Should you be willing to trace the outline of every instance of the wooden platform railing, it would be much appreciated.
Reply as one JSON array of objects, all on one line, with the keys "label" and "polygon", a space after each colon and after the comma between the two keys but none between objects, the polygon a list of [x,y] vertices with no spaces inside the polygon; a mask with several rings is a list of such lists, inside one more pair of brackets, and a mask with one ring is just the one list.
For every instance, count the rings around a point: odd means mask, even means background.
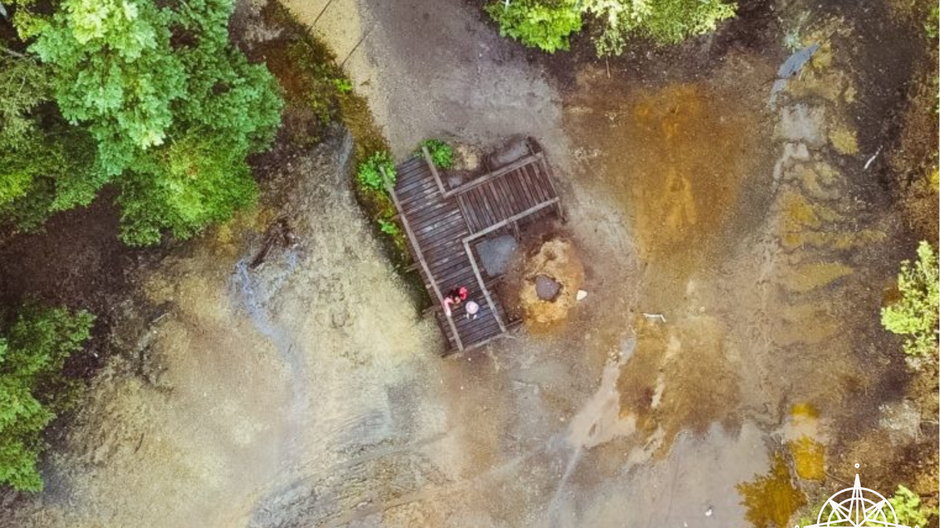
[{"label": "wooden platform railing", "polygon": [[470,190],[518,169],[535,161],[539,161],[542,166],[546,166],[542,152],[527,155],[507,165],[476,178],[452,189],[448,189],[444,186],[443,182],[426,146],[422,146],[422,151],[425,159],[430,169],[434,179],[443,196],[447,198],[464,193]]}]

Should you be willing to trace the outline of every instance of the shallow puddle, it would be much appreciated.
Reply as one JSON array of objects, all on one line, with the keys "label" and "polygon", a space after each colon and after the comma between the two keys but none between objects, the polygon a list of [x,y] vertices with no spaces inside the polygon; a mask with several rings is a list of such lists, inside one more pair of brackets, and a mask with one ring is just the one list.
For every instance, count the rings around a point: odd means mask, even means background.
[{"label": "shallow puddle", "polygon": [[789,519],[798,509],[806,503],[805,496],[793,485],[791,476],[784,457],[778,453],[775,457],[772,467],[767,474],[757,477],[751,482],[739,484],[737,488],[742,497],[742,502],[747,509],[746,517],[755,528],[785,528],[789,526]]},{"label": "shallow puddle", "polygon": [[706,316],[694,316],[668,323],[650,321],[641,316],[632,324],[637,330],[636,352],[624,366],[617,380],[621,415],[635,417],[637,430],[643,432],[647,438],[657,437],[662,439],[656,454],[665,455],[680,431],[685,430],[704,433],[712,423],[718,422],[730,426],[736,422],[735,410],[739,402],[737,375],[728,357],[734,355],[727,340],[725,327],[719,320]]},{"label": "shallow puddle", "polygon": [[818,410],[812,405],[808,403],[797,403],[790,408],[789,419],[784,428],[784,436],[792,457],[794,469],[798,477],[805,480],[825,480],[825,457],[826,449],[820,434]]}]

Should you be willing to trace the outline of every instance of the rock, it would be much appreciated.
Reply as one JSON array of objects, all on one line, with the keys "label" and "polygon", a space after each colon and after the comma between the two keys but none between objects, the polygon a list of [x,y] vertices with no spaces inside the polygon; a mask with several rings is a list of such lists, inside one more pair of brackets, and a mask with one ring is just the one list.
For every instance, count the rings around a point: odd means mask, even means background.
[{"label": "rock", "polygon": [[915,404],[909,400],[902,401],[883,404],[878,408],[881,414],[879,421],[879,426],[884,429],[888,430],[891,435],[907,440],[913,439],[918,436],[921,418],[921,413]]},{"label": "rock", "polygon": [[802,161],[808,161],[810,157],[807,145],[803,143],[785,143],[783,153],[776,163],[773,172],[773,176],[774,182],[779,182],[784,171],[790,169],[795,162]]},{"label": "rock", "polygon": [[589,293],[584,290],[578,290],[576,296],[576,301],[580,301],[586,298],[588,294]]},{"label": "rock", "polygon": [[584,268],[571,241],[560,238],[554,238],[543,242],[536,252],[527,257],[522,272],[522,277],[519,295],[519,305],[523,313],[523,318],[528,325],[547,325],[564,320],[576,302],[576,293],[580,288],[584,278]]},{"label": "rock", "polygon": [[788,141],[807,143],[810,147],[819,147],[825,144],[827,140],[825,117],[825,109],[821,106],[811,107],[805,104],[798,104],[783,111],[776,132],[777,136]]},{"label": "rock", "polygon": [[562,285],[549,276],[540,274],[535,277],[535,286],[538,297],[542,300],[551,302],[557,299],[558,295],[561,291]]},{"label": "rock", "polygon": [[522,136],[518,136],[510,140],[498,151],[490,155],[489,160],[491,167],[500,167],[511,163],[528,155],[530,150],[527,138]]}]

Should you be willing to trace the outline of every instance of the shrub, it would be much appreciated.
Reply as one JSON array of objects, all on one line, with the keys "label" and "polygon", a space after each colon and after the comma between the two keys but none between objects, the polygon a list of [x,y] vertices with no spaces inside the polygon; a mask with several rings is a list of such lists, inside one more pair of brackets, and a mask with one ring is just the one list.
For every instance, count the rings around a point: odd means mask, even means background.
[{"label": "shrub", "polygon": [[551,54],[560,49],[565,50],[569,49],[569,35],[580,30],[582,25],[581,14],[572,0],[517,0],[509,2],[498,0],[487,5],[484,9],[499,25],[501,35],[511,37],[518,40],[527,46],[536,47]]},{"label": "shrub", "polygon": [[347,94],[352,92],[353,88],[352,82],[348,79],[344,78],[333,78],[333,84],[336,90],[341,94]]},{"label": "shrub", "polygon": [[23,491],[40,491],[43,485],[37,468],[38,458],[43,448],[41,432],[69,402],[61,397],[68,384],[61,372],[66,359],[81,348],[89,336],[94,317],[85,311],[71,312],[62,308],[47,308],[29,302],[18,313],[13,323],[0,338],[0,484],[6,484]]},{"label": "shrub", "polygon": [[940,274],[936,252],[927,241],[922,241],[917,248],[918,260],[912,267],[909,260],[902,261],[898,281],[898,287],[901,297],[899,301],[892,305],[882,309],[881,320],[884,327],[894,333],[907,336],[903,348],[905,353],[914,356],[919,356],[936,353],[937,347],[938,309],[940,302]]},{"label": "shrub", "polygon": [[600,33],[593,39],[599,56],[623,54],[628,36],[632,34],[649,38],[658,44],[676,44],[690,37],[713,31],[720,21],[734,16],[737,4],[725,3],[721,0],[583,0],[582,9],[593,16],[599,25]]},{"label": "shrub", "polygon": [[737,4],[716,0],[518,0],[509,2],[499,0],[486,5],[485,10],[499,24],[501,35],[512,37],[527,45],[551,52],[569,47],[569,35],[581,29],[583,15],[590,15],[597,31],[593,38],[597,54],[601,56],[622,54],[628,38],[632,35],[649,38],[658,44],[676,44],[689,37],[713,31],[720,21],[734,16]]},{"label": "shrub", "polygon": [[389,185],[394,185],[397,176],[394,164],[389,153],[385,151],[380,151],[372,154],[363,162],[359,166],[357,172],[357,180],[360,185],[366,188],[378,191],[384,191],[385,187],[385,183],[382,173],[383,168]]},{"label": "shrub", "polygon": [[936,515],[938,510],[924,506],[918,495],[903,485],[899,485],[895,494],[889,500],[898,517],[898,521],[901,525],[924,528],[927,524],[931,516]]},{"label": "shrub", "polygon": [[[426,147],[435,166],[444,169],[449,169],[454,166],[453,148],[448,144],[440,140],[434,139],[429,139],[422,142],[421,146]],[[420,148],[418,152],[420,153]]]},{"label": "shrub", "polygon": [[391,221],[380,219],[377,221],[380,228],[380,231],[394,238],[395,238],[401,235],[401,231],[397,224]]}]

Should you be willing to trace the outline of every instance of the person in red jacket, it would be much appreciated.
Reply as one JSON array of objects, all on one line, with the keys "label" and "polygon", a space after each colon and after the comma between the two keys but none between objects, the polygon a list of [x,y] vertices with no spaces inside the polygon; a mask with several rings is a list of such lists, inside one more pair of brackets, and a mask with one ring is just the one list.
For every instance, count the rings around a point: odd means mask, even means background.
[{"label": "person in red jacket", "polygon": [[466,287],[461,286],[450,291],[445,297],[443,301],[443,306],[445,314],[449,317],[452,315],[451,307],[458,305],[466,299],[468,295],[468,291]]}]

